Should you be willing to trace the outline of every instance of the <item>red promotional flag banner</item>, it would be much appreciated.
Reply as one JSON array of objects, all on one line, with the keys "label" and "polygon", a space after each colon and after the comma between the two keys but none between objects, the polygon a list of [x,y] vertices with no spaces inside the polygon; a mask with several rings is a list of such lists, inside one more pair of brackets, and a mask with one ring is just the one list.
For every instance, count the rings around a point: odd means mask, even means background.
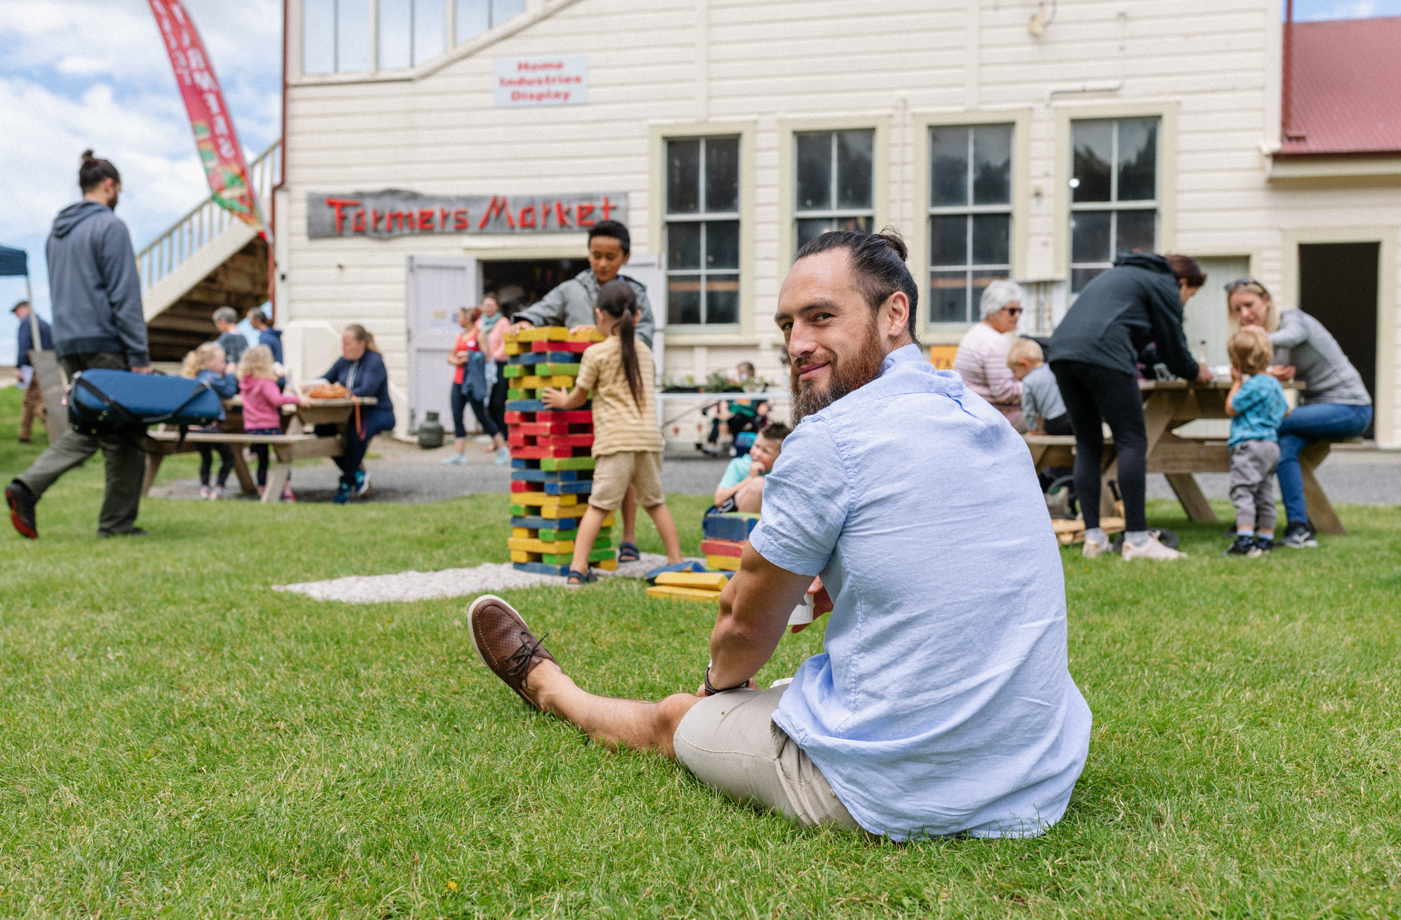
[{"label": "red promotional flag banner", "polygon": [[221,206],[260,232],[264,229],[250,182],[247,166],[213,69],[194,24],[179,0],[148,0],[165,43],[190,120],[198,150],[213,197]]}]

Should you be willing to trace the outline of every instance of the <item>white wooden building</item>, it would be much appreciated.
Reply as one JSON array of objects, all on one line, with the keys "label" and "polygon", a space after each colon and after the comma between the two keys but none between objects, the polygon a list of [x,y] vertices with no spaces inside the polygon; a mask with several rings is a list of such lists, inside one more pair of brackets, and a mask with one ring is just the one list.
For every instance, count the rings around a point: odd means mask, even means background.
[{"label": "white wooden building", "polygon": [[[664,375],[680,382],[751,360],[769,380],[783,381],[772,315],[782,279],[801,240],[831,226],[896,227],[910,240],[925,345],[955,344],[976,315],[978,291],[993,277],[1014,276],[1031,291],[1022,331],[1049,331],[1078,287],[1118,251],[1136,246],[1197,256],[1209,273],[1208,287],[1189,305],[1189,338],[1215,363],[1225,363],[1224,281],[1249,273],[1264,281],[1285,308],[1303,305],[1337,333],[1373,389],[1378,441],[1401,443],[1398,397],[1398,229],[1401,225],[1401,123],[1361,146],[1322,125],[1349,114],[1302,92],[1330,62],[1328,23],[1296,27],[1288,81],[1280,0],[933,0],[872,4],[807,0],[288,0],[283,184],[276,190],[276,314],[300,374],[319,374],[335,355],[336,329],[360,321],[375,333],[386,354],[403,425],[445,405],[452,309],[495,287],[526,298],[579,269],[586,241],[576,222],[599,217],[604,195],[632,229],[633,275],[647,283],[665,319]],[[390,217],[372,205],[386,189],[418,193],[423,207]],[[1401,20],[1372,20],[1366,34],[1388,29],[1396,47]]]}]

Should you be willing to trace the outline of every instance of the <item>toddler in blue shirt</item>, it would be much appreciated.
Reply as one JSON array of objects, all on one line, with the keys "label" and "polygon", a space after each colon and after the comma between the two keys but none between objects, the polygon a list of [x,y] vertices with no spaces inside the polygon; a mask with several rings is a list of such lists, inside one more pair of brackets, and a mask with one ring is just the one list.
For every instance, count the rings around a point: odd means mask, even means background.
[{"label": "toddler in blue shirt", "polygon": [[1289,411],[1280,382],[1266,372],[1273,360],[1273,348],[1266,333],[1259,329],[1242,329],[1228,343],[1233,382],[1226,399],[1226,412],[1231,418],[1229,445],[1230,455],[1230,496],[1236,511],[1236,538],[1225,554],[1258,557],[1274,548],[1274,532],[1277,516],[1274,500],[1273,480],[1279,461],[1278,428]]}]

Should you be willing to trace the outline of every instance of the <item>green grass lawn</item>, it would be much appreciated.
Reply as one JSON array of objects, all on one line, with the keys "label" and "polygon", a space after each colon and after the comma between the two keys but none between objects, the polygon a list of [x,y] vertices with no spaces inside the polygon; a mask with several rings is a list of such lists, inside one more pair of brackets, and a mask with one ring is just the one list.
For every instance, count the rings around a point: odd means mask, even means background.
[{"label": "green grass lawn", "polygon": [[[346,917],[591,916],[814,917],[818,916],[1367,917],[1401,913],[1401,629],[1401,538],[1395,509],[1341,508],[1353,535],[1259,560],[1221,558],[1220,526],[1189,526],[1168,502],[1150,508],[1153,521],[1181,530],[1190,559],[1174,566],[1085,560],[1066,551],[1071,671],[1095,713],[1090,759],[1062,823],[1036,841],[955,840],[900,846],[832,832],[811,832],[723,801],[659,755],[606,752],[563,723],[529,711],[476,662],[462,622],[467,599],[367,606],[325,603],[269,590],[271,584],[505,560],[506,496],[489,495],[431,505],[274,505],[147,500],[140,519],[150,538],[94,539],[102,476],[100,459],[64,479],[40,504],[40,542],[0,532],[0,916]],[[548,587],[507,593],[586,689],[647,698],[694,688],[707,657],[708,607],[647,600],[640,584],[611,582],[574,592]],[[38,452],[13,443],[19,393],[0,390],[0,474],[6,481]],[[819,628],[786,639],[760,679],[783,677],[821,646]],[[703,498],[673,498],[688,552],[696,552]],[[181,456],[168,476],[191,475],[193,460]],[[654,531],[644,530],[643,549],[661,551]]]}]

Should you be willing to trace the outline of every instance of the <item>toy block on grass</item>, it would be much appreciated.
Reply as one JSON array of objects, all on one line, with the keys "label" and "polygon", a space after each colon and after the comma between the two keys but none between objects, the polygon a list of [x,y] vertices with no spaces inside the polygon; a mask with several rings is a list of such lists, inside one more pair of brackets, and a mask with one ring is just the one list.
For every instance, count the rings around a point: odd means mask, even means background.
[{"label": "toy block on grass", "polygon": [[591,327],[590,328],[569,332],[566,341],[573,343],[579,342],[583,342],[592,344],[604,341],[605,337],[595,328]]},{"label": "toy block on grass", "polygon": [[703,520],[703,536],[707,538],[742,542],[747,539],[759,520],[759,515],[755,513],[731,512],[727,513],[707,515]]},{"label": "toy block on grass", "polygon": [[566,470],[556,471],[547,471],[539,469],[522,469],[512,469],[511,476],[512,481],[538,482],[536,483],[591,481],[591,471]]},{"label": "toy block on grass", "polygon": [[654,581],[655,585],[689,588],[710,591],[717,593],[723,589],[729,580],[729,576],[720,572],[697,573],[693,572],[668,572],[657,575]]},{"label": "toy block on grass", "polygon": [[513,503],[525,506],[549,506],[556,507],[577,505],[580,497],[576,494],[556,495],[549,495],[541,491],[529,491],[525,492],[513,493],[511,497]]},{"label": "toy block on grass", "polygon": [[531,538],[513,538],[508,541],[508,549],[534,553],[571,555],[575,545],[573,540],[549,542]]},{"label": "toy block on grass", "polygon": [[662,599],[712,603],[718,600],[721,592],[666,585],[659,585],[647,588],[645,593],[647,597]]},{"label": "toy block on grass", "polygon": [[592,424],[593,419],[591,409],[577,409],[573,410],[545,410],[537,413],[530,421],[547,423]]},{"label": "toy block on grass", "polygon": [[570,341],[571,334],[566,327],[558,326],[546,326],[524,329],[507,337],[507,341],[526,342],[561,342]]},{"label": "toy block on grass", "polygon": [[573,388],[575,381],[575,376],[543,376],[533,375],[521,377],[515,380],[519,387],[527,390],[545,388]]},{"label": "toy block on grass", "polygon": [[741,566],[741,561],[739,557],[723,555],[705,555],[706,567],[713,570],[726,571],[738,571]]},{"label": "toy block on grass", "polygon": [[528,350],[536,353],[567,354],[578,357],[594,342],[535,341],[530,343]]},{"label": "toy block on grass", "polygon": [[563,495],[568,494],[581,495],[587,495],[591,493],[593,485],[591,479],[577,482],[543,482],[544,490],[547,495]]},{"label": "toy block on grass", "polygon": [[[591,551],[588,558],[591,565],[614,559],[614,550],[607,548],[601,548]],[[568,565],[572,560],[572,551],[556,555],[548,554],[542,554],[539,561],[548,564],[557,564]]]},{"label": "toy block on grass", "polygon": [[580,470],[594,470],[596,465],[594,458],[590,456],[578,456],[574,457],[545,457],[540,460],[540,468],[547,471]]},{"label": "toy block on grass", "polygon": [[514,562],[512,567],[516,570],[539,574],[559,576],[567,576],[569,569],[569,565],[547,565],[541,562]]},{"label": "toy block on grass", "polygon": [[743,542],[726,540],[710,539],[704,539],[701,543],[701,554],[706,555],[728,556],[739,557],[743,555]]}]

